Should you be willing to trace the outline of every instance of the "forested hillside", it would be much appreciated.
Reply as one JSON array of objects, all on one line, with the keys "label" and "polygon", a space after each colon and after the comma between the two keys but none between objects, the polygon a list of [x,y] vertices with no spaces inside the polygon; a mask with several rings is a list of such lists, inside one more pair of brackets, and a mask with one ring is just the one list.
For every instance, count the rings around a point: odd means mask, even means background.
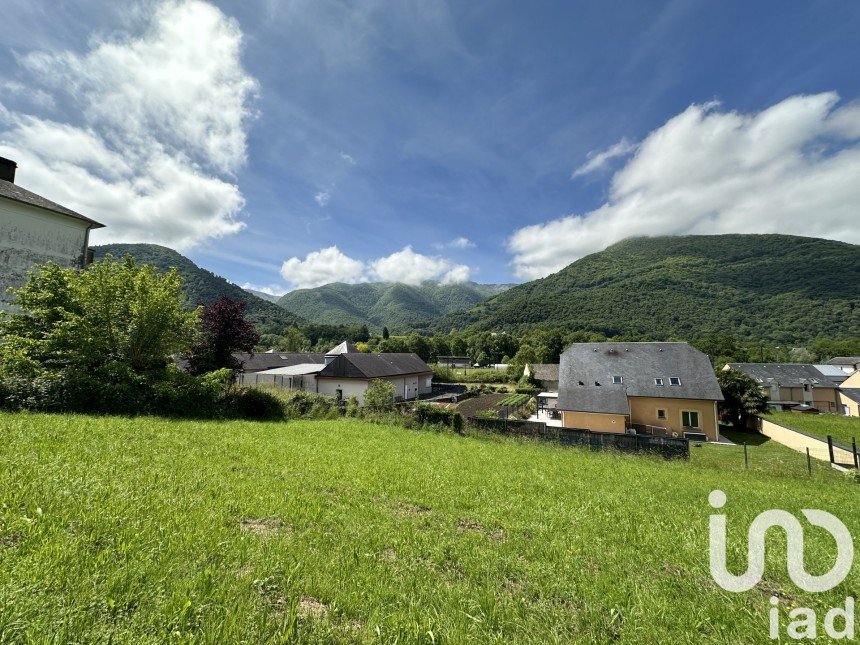
[{"label": "forested hillside", "polygon": [[386,325],[392,332],[426,328],[433,319],[441,315],[471,307],[507,289],[511,285],[482,285],[471,282],[456,284],[443,284],[429,281],[417,286],[386,282],[356,284],[334,283],[311,289],[302,289],[285,294],[279,301],[280,306],[314,323],[323,324],[365,324],[378,330]]},{"label": "forested hillside", "polygon": [[541,327],[598,332],[610,337],[621,335],[643,339],[692,338],[712,333],[726,333],[749,339],[786,343],[802,342],[821,336],[840,338],[860,336],[860,247],[846,243],[787,235],[724,235],[641,238],[632,238],[581,259],[551,276],[515,287],[467,311],[444,316],[432,324],[440,333],[451,329],[518,330]]},{"label": "forested hillside", "polygon": [[109,253],[116,258],[121,258],[126,255],[132,255],[137,262],[151,265],[162,271],[166,271],[175,266],[183,278],[185,292],[191,305],[205,304],[214,301],[222,294],[232,299],[245,302],[248,319],[254,321],[263,332],[281,333],[285,327],[304,323],[302,319],[273,303],[260,298],[219,276],[198,266],[193,262],[179,253],[166,247],[152,244],[110,244],[93,247],[96,259],[100,258]]}]

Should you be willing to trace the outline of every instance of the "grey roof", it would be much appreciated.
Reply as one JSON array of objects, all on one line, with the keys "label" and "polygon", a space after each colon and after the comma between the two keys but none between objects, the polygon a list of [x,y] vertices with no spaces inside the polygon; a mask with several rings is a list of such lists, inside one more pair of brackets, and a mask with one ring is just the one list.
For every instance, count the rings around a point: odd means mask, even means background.
[{"label": "grey roof", "polygon": [[826,387],[830,388],[837,387],[835,383],[812,364],[794,363],[727,363],[730,368],[744,373],[752,377],[764,386],[768,386],[772,381],[783,387],[801,387],[807,384],[813,387]]},{"label": "grey roof", "polygon": [[826,364],[817,364],[812,365],[827,378],[835,383],[839,384],[846,380],[849,376],[849,374],[843,370],[841,366]]},{"label": "grey roof", "polygon": [[[721,401],[723,397],[708,356],[686,343],[645,342],[641,343],[609,342],[605,343],[577,343],[568,348],[561,356],[559,392],[559,409],[621,414],[629,414],[628,397],[682,398]],[[621,384],[612,384],[612,376],[622,376]],[[670,377],[679,377],[680,385],[670,385]],[[655,385],[656,378],[664,378],[664,386]]]},{"label": "grey roof", "polygon": [[0,197],[27,204],[84,221],[90,224],[92,228],[99,228],[104,227],[104,225],[76,212],[69,209],[21,187],[16,184],[4,180],[0,180]]},{"label": "grey roof", "polygon": [[533,364],[531,367],[531,372],[535,379],[542,381],[559,381],[559,364]]},{"label": "grey roof", "polygon": [[271,353],[267,352],[254,354],[242,353],[234,353],[233,355],[242,365],[242,370],[246,373],[258,372],[275,368],[286,367],[312,363],[325,364],[325,356],[321,354],[295,353]]},{"label": "grey roof", "polygon": [[835,365],[841,365],[854,366],[860,364],[860,356],[849,356],[845,357],[840,356],[830,359],[826,364]]},{"label": "grey roof", "polygon": [[327,352],[326,353],[327,356],[337,355],[345,353],[358,353],[359,351],[356,346],[346,340],[338,345]]},{"label": "grey roof", "polygon": [[849,399],[855,402],[860,403],[860,388],[842,388],[838,391],[840,392],[840,396],[844,396]]},{"label": "grey roof", "polygon": [[318,373],[318,377],[373,379],[411,374],[432,374],[430,367],[419,357],[413,353],[391,353],[379,354],[357,353],[342,353],[329,363],[326,368]]}]

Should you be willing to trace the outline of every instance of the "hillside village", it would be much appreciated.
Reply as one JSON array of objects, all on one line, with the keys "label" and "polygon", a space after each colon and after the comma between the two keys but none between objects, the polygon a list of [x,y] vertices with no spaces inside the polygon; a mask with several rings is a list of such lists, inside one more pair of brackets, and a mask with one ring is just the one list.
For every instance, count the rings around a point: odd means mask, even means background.
[{"label": "hillside village", "polygon": [[854,642],[858,639],[860,512],[860,114],[860,5],[853,3],[572,3],[346,2],[166,0],[127,3],[26,1],[4,6],[0,45],[0,515],[0,643],[213,644],[588,644]]}]

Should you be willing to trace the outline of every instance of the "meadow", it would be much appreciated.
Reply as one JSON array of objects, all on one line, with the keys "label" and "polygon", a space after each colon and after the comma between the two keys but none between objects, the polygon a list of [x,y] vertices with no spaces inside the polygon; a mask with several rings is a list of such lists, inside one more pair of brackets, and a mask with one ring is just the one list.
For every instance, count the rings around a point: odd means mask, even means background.
[{"label": "meadow", "polygon": [[852,444],[852,438],[856,439],[860,448],[860,418],[829,414],[811,415],[788,412],[771,412],[765,417],[784,426],[826,439],[828,435],[833,436],[835,442],[850,448]]},{"label": "meadow", "polygon": [[[754,516],[769,508],[829,510],[860,537],[857,482],[818,463],[810,477],[801,456],[771,443],[750,448],[756,459],[747,470],[736,448],[708,445],[693,449],[690,462],[604,453],[492,436],[461,436],[344,419],[280,423],[179,421],[162,419],[0,413],[0,642],[315,642],[456,643],[501,642],[768,643],[769,597],[778,596],[782,615],[798,604],[823,612],[858,591],[858,565],[834,591],[811,595],[793,586],[786,573],[784,537],[770,536],[765,579],[753,591],[737,594],[721,590],[710,578],[708,560],[708,494],[717,487],[728,494],[729,562],[736,572],[746,563],[746,528]],[[821,530],[807,530],[806,569],[820,574],[833,564],[833,541]]]}]

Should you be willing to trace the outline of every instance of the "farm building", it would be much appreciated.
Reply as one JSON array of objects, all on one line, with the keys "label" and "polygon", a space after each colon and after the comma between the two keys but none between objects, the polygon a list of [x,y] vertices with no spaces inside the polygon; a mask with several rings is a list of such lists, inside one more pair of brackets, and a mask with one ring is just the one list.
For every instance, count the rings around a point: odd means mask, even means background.
[{"label": "farm building", "polygon": [[15,184],[16,162],[0,157],[0,309],[8,309],[11,296],[7,290],[11,287],[19,287],[26,281],[28,272],[34,265],[52,261],[63,267],[84,268],[91,260],[88,247],[90,231],[103,225],[78,213],[27,190]]},{"label": "farm building", "polygon": [[[409,400],[432,392],[432,372],[428,365],[414,353],[396,353],[374,354],[361,353],[351,344],[343,343],[322,356],[322,362],[317,362],[314,354],[295,354],[285,361],[293,364],[239,374],[240,385],[270,385],[287,389],[308,391],[335,397],[342,400],[355,396],[361,405],[364,401],[364,395],[373,380],[382,379],[395,385],[395,400]],[[301,361],[301,356],[306,356],[307,360]]]},{"label": "farm building", "polygon": [[563,426],[601,432],[619,433],[632,432],[662,436],[684,437],[719,441],[717,403],[724,398],[707,356],[685,342],[639,342],[575,343],[561,354],[558,408],[561,412]]}]

